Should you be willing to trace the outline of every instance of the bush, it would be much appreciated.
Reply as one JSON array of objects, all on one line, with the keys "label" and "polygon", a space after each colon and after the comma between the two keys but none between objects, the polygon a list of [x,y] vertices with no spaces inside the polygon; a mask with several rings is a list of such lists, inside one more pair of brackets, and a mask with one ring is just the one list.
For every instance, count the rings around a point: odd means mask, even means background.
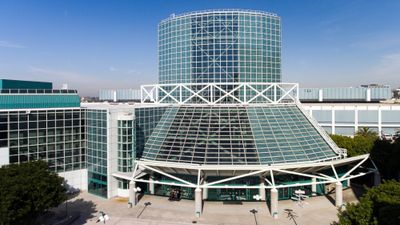
[{"label": "bush", "polygon": [[338,216],[339,218],[339,224],[344,225],[367,225],[371,224],[382,225],[389,225],[400,224],[400,182],[392,180],[391,181],[387,181],[380,185],[368,190],[365,195],[361,198],[359,203],[355,204],[346,204],[346,210],[339,210]]}]

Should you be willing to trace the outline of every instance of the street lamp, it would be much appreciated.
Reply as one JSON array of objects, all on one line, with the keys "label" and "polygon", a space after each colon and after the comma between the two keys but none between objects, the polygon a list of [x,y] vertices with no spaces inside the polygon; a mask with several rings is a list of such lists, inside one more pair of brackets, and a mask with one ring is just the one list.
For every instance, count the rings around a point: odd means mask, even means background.
[{"label": "street lamp", "polygon": [[256,213],[257,213],[259,212],[255,209],[253,209],[249,211],[253,214],[254,217],[255,223],[257,225],[258,225],[257,218],[256,217]]},{"label": "street lamp", "polygon": [[145,202],[144,205],[144,207],[140,213],[137,217],[138,218],[139,218],[146,208],[146,207],[151,205],[151,202]]}]

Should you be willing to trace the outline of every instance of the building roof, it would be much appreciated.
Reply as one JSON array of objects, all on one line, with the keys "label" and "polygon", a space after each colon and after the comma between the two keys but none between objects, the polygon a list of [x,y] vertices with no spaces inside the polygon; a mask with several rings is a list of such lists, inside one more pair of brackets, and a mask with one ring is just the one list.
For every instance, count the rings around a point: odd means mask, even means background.
[{"label": "building roof", "polygon": [[52,83],[50,82],[29,81],[21,80],[1,79],[0,79],[0,90],[5,89],[52,89],[53,87]]},{"label": "building roof", "polygon": [[338,157],[338,147],[331,144],[321,132],[296,105],[232,106],[180,106],[170,107],[165,113],[146,144],[142,159],[159,161],[213,165],[266,165],[312,161],[328,160]]},{"label": "building roof", "polygon": [[211,9],[207,10],[203,10],[195,11],[179,14],[171,14],[168,18],[161,21],[162,22],[172,19],[178,18],[180,17],[197,15],[201,14],[214,13],[247,13],[264,15],[269,16],[278,17],[277,14],[264,11],[257,10],[243,9]]}]

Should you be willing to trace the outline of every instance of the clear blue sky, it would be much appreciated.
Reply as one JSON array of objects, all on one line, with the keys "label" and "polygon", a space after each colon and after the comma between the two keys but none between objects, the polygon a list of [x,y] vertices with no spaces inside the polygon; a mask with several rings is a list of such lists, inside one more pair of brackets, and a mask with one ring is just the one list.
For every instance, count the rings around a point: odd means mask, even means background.
[{"label": "clear blue sky", "polygon": [[99,0],[87,1],[53,1],[15,1],[1,0],[0,5],[0,78],[40,80],[51,81],[58,87],[63,83],[68,83],[70,88],[78,89],[82,95],[96,95],[99,88],[137,88],[142,84],[157,83],[157,23],[171,14],[198,10],[220,8],[238,8],[262,10],[277,13],[282,19],[283,30],[282,73],[284,82],[299,82],[301,87],[356,86],[366,83],[378,83],[389,84],[395,87],[400,86],[400,1],[393,0],[387,1],[314,0],[310,1],[266,0],[256,0],[240,1],[236,0],[158,1],[153,0],[141,1],[103,1]]}]

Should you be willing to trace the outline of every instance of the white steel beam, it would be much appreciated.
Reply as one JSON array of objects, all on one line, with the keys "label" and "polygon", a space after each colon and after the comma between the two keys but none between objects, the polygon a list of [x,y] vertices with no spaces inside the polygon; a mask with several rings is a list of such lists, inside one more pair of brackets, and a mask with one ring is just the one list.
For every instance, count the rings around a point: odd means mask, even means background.
[{"label": "white steel beam", "polygon": [[196,186],[196,185],[190,182],[186,181],[182,179],[169,174],[159,170],[153,168],[148,166],[142,165],[141,166],[145,168],[161,174],[171,178],[173,179],[189,185]]},{"label": "white steel beam", "polygon": [[355,166],[350,170],[347,172],[342,176],[339,178],[341,179],[345,178],[347,176],[356,169],[368,159],[370,157],[367,157],[362,160]]},{"label": "white steel beam", "polygon": [[270,174],[273,188],[274,186],[275,188],[275,182],[274,178],[273,171],[274,170],[270,169]]},{"label": "white steel beam", "polygon": [[171,182],[166,182],[154,180],[153,181],[142,179],[134,179],[135,182],[140,182],[147,183],[151,184],[151,183],[155,184],[159,184],[172,186],[189,187],[194,188],[197,186],[195,185],[191,185],[179,183]]},{"label": "white steel beam", "polygon": [[269,170],[270,169],[266,169],[264,170],[256,171],[245,174],[240,175],[228,178],[223,179],[218,181],[211,182],[206,184],[206,186],[211,186],[211,185],[223,183],[229,181],[238,179],[249,176],[255,175],[261,173],[262,173]]},{"label": "white steel beam", "polygon": [[339,179],[338,175],[334,166],[331,164],[331,167],[337,180]]},{"label": "white steel beam", "polygon": [[273,186],[272,182],[270,181],[266,178],[263,179],[271,186]]},{"label": "white steel beam", "polygon": [[256,92],[258,93],[247,102],[246,103],[252,102],[254,100],[258,97],[260,96],[264,98],[270,102],[270,103],[274,103],[275,102],[271,100],[271,99],[264,95],[264,93],[273,87],[277,86],[275,85],[277,84],[271,85],[270,85],[265,89],[262,91],[261,92],[257,90],[250,85],[245,85],[247,86],[251,89],[255,91]]},{"label": "white steel beam", "polygon": [[[242,104],[257,103],[256,99],[259,97],[266,99],[266,104],[288,104],[288,102],[282,102],[282,100],[288,97],[294,101],[289,103],[298,103],[298,84],[294,83],[270,83],[248,82],[250,83],[242,82],[229,82],[225,83],[191,83],[169,84],[141,85],[141,102],[143,103],[148,99],[158,104],[161,103],[170,103],[184,104],[194,97],[199,97],[202,101],[195,104],[207,104],[211,105],[218,104]],[[244,89],[244,98],[242,101],[241,97],[234,95],[233,92]],[[230,103],[222,103],[220,102],[230,96],[236,102]],[[273,87],[273,99],[272,99],[264,93],[272,89]],[[215,99],[215,89],[218,89],[223,95]],[[255,91],[255,96],[247,96],[247,90]],[[210,93],[208,96],[202,96],[202,92],[208,89]],[[278,87],[281,90],[283,95],[277,96],[277,91]],[[184,94],[183,90],[187,90],[190,94],[189,96],[183,96]],[[169,101],[165,102],[169,96],[174,102]],[[259,86],[263,87],[263,90],[256,90]],[[160,98],[159,93],[160,92],[165,95]],[[196,89],[201,86],[200,90]],[[166,88],[171,89],[169,92]],[[173,96],[172,93],[178,96]]]},{"label": "white steel beam", "polygon": [[330,178],[319,176],[303,173],[290,171],[286,170],[279,169],[275,169],[275,171],[278,171],[284,173],[296,175],[306,177],[312,178],[316,178],[326,180],[330,180],[331,182],[332,178]]},{"label": "white steel beam", "polygon": [[170,94],[172,93],[177,89],[179,88],[179,85],[178,85],[176,86],[170,91],[169,92],[164,89],[160,86],[158,86],[158,89],[162,91],[165,95],[162,99],[159,100],[159,102],[161,102],[168,97],[169,97],[175,101],[176,103],[180,103],[179,100],[178,100]]}]

